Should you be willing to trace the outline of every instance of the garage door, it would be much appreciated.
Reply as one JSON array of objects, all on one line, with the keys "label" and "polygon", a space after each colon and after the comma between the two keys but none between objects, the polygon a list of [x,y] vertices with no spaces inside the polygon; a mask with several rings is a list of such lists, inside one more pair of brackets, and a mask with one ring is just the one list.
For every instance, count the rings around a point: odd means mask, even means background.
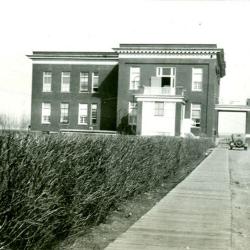
[{"label": "garage door", "polygon": [[233,133],[245,133],[246,125],[246,112],[226,112],[220,111],[219,113],[218,128],[218,132],[219,136],[229,135]]}]

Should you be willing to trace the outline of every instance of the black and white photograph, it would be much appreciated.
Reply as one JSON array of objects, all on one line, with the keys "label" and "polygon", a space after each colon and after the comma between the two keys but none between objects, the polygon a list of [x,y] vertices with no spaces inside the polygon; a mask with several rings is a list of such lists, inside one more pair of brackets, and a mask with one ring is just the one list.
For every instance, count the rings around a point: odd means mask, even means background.
[{"label": "black and white photograph", "polygon": [[250,98],[250,0],[42,0],[8,0],[0,3],[0,186],[0,250],[246,250],[250,249]]}]

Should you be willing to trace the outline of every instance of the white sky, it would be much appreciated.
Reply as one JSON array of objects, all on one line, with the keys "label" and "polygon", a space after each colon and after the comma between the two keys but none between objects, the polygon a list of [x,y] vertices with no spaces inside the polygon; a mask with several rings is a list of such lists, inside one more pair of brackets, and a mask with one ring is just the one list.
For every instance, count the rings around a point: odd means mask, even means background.
[{"label": "white sky", "polygon": [[240,99],[244,101],[250,94],[250,38],[249,34],[250,18],[250,1],[222,1],[200,1],[134,0],[24,0],[2,0],[0,4],[0,71],[0,113],[21,114],[25,112],[30,113],[30,101],[32,66],[31,61],[24,55],[31,54],[33,50],[82,51],[106,51],[123,43],[214,43],[225,50],[225,59],[227,64],[226,75],[222,80],[221,87],[221,99]]}]

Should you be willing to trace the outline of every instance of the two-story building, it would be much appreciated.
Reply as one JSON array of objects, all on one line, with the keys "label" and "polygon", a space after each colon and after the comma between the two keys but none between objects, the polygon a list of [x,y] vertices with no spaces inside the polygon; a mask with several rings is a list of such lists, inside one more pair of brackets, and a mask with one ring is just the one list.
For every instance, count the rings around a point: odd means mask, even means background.
[{"label": "two-story building", "polygon": [[225,75],[225,66],[223,49],[219,49],[213,44],[121,44],[119,48],[114,48],[112,52],[34,52],[29,56],[33,62],[32,95],[31,129],[37,131],[59,131],[118,130],[141,135],[182,135],[186,133],[203,134],[210,136],[214,135],[218,126],[215,105],[218,104],[220,78]]}]

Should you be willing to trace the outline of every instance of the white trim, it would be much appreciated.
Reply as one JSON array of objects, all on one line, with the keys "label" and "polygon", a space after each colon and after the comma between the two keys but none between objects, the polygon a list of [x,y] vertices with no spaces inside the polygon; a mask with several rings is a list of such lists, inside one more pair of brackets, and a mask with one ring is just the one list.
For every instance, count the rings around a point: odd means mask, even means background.
[{"label": "white trim", "polygon": [[[191,81],[192,87],[192,91],[195,92],[202,92],[203,88],[204,73],[204,72],[203,68],[199,67],[195,67],[193,68],[192,69],[192,83]],[[194,75],[195,73],[193,72],[197,69],[200,69],[201,71],[201,79],[202,77],[201,82],[201,89],[195,89],[194,86],[194,80],[193,82]]]},{"label": "white trim", "polygon": [[[96,103],[91,103],[90,108],[90,124],[96,126],[98,122],[97,123],[98,119],[98,104]],[[93,123],[92,119],[93,121],[93,110],[97,111],[96,112],[96,123]],[[94,104],[96,107],[96,109],[93,109]]]},{"label": "white trim", "polygon": [[[129,90],[138,90],[140,86],[141,78],[141,68],[138,66],[131,66],[130,69],[129,85]],[[134,74],[139,79],[135,79],[138,81],[135,81]],[[134,84],[137,83],[137,85]]]},{"label": "white trim", "polygon": [[[137,102],[133,102],[129,101],[128,104],[128,124],[134,126],[132,125],[137,125]],[[135,121],[131,122],[131,117],[135,117]],[[135,115],[131,115],[131,114],[135,109]]]},{"label": "white trim", "polygon": [[[89,115],[88,117],[89,113],[88,115],[89,112],[88,111],[89,105],[87,103],[79,103],[78,106],[78,125],[88,125],[88,121]],[[80,106],[82,105],[86,105],[86,109],[83,109],[86,111],[86,115],[83,117],[86,117],[87,122],[85,122],[81,123],[80,120],[80,109],[81,111]]]},{"label": "white trim", "polygon": [[[91,77],[91,93],[98,93],[99,87],[100,77],[99,72],[92,72]],[[96,79],[96,77],[98,81],[97,82],[97,91],[94,91],[94,79]],[[96,74],[98,75],[95,75]]]},{"label": "white trim", "polygon": [[[49,102],[42,102],[41,109],[41,124],[49,124],[52,122],[50,121],[51,115],[51,103]],[[49,117],[49,121],[44,121],[44,119],[43,119],[45,115]],[[48,105],[48,108],[45,108],[46,105]]]},{"label": "white trim", "polygon": [[221,105],[219,104],[215,106],[215,110],[222,111],[227,111],[242,112],[249,112],[250,110],[250,106],[242,105]]},{"label": "white trim", "polygon": [[117,131],[105,130],[98,130],[82,129],[61,129],[58,131],[65,132],[82,132],[91,133],[106,134],[104,133],[109,134],[117,134]]},{"label": "white trim", "polygon": [[[69,71],[65,71],[61,72],[61,93],[68,93],[70,92],[71,78],[71,72]],[[69,83],[66,84],[63,80],[65,78],[69,78]],[[66,89],[65,86],[69,87],[67,88],[69,89],[65,90]],[[68,73],[68,77],[67,75]]]},{"label": "white trim", "polygon": [[181,103],[185,103],[185,101],[184,97],[170,96],[165,96],[165,97],[161,95],[162,96],[156,96],[158,95],[152,96],[153,95],[148,96],[142,95],[135,95],[135,97],[137,100],[138,101],[143,101],[141,102],[147,101],[151,101],[149,102],[156,101],[171,102],[175,102],[175,103],[179,102]]},{"label": "white trim", "polygon": [[[43,83],[42,92],[46,93],[48,92],[52,92],[52,72],[50,71],[44,71],[43,74]],[[47,75],[46,77],[46,74],[49,74],[50,80],[49,87],[49,91],[48,89],[47,91],[45,86],[49,83],[45,83],[45,78],[49,76]]]},{"label": "white trim", "polygon": [[221,52],[221,49],[211,48],[212,49],[206,48],[199,48],[201,49],[193,48],[185,48],[187,49],[182,48],[176,49],[178,48],[172,48],[168,49],[164,48],[153,48],[155,49],[147,48],[114,48],[115,51],[120,54],[212,54],[217,55],[215,54]]},{"label": "white trim", "polygon": [[[200,103],[191,103],[190,112],[190,118],[192,122],[191,125],[192,128],[200,128],[201,126],[201,116],[202,108]],[[198,111],[196,110],[200,111],[200,119],[199,117],[200,121],[200,126],[197,126],[193,125],[193,120],[192,116],[193,110],[193,106],[196,106],[194,105],[199,106],[199,110],[198,108],[194,109],[194,110]]]},{"label": "white trim", "polygon": [[198,54],[193,55],[187,54],[186,55],[180,54],[119,54],[119,58],[142,58],[140,59],[147,58],[158,58],[171,59],[176,58],[180,59],[216,59],[217,56],[216,55],[212,55],[212,58],[211,57],[211,55],[205,54],[204,55]]},{"label": "white trim", "polygon": [[93,61],[83,60],[39,60],[33,59],[33,64],[69,64],[86,65],[117,65],[118,63],[118,61],[97,61],[91,60]]}]

